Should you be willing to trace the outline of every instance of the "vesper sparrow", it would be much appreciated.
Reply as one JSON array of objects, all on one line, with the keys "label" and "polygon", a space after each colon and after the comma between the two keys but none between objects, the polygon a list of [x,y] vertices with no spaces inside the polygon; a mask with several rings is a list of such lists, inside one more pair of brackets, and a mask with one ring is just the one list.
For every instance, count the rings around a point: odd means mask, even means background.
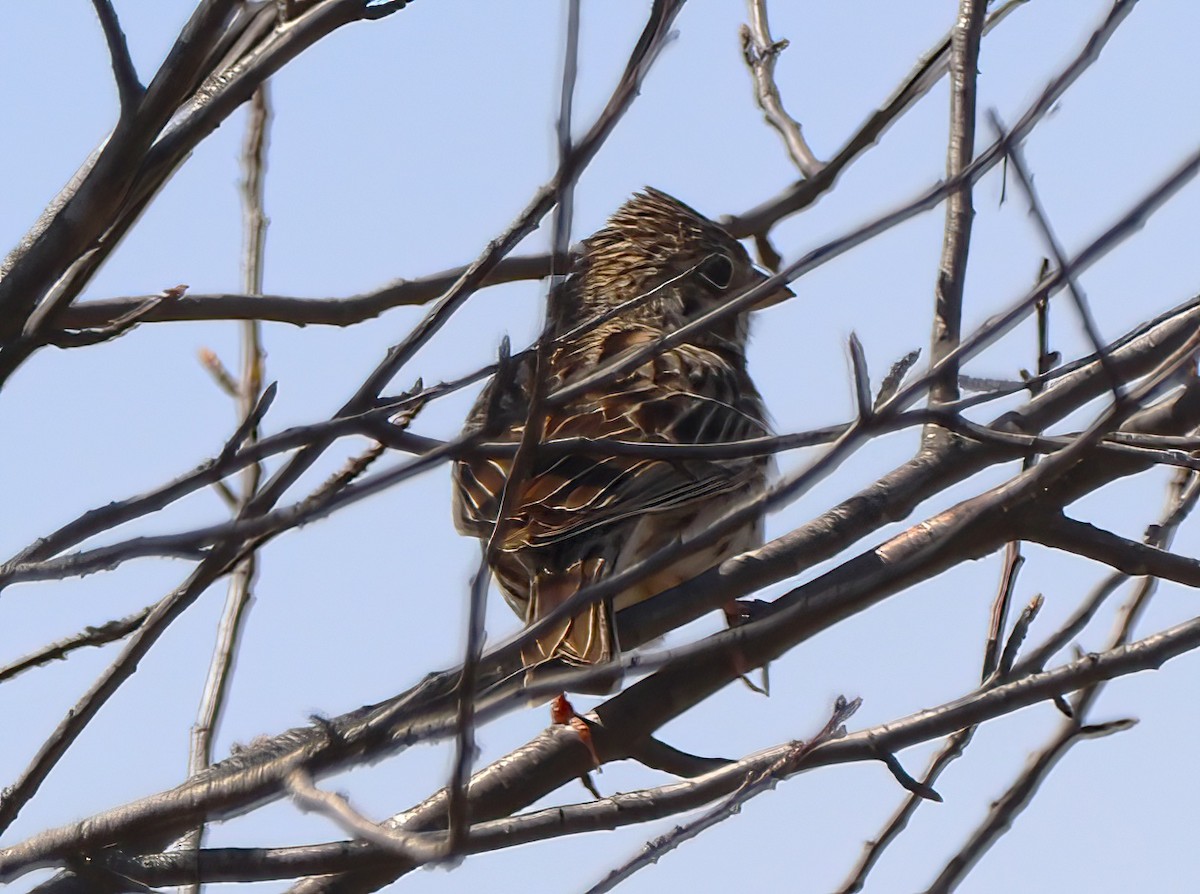
[{"label": "vesper sparrow", "polygon": [[[579,453],[535,458],[515,500],[492,556],[492,570],[508,603],[528,625],[579,590],[706,529],[734,500],[763,492],[771,462],[765,458],[667,460]],[[604,363],[638,349],[764,280],[741,245],[719,226],[667,194],[649,188],[627,201],[601,230],[583,242],[581,257],[551,303],[549,330],[557,339],[638,296],[647,296],[594,328],[567,338],[549,353],[547,393],[583,378]],[[698,334],[689,342],[661,352],[631,372],[547,412],[544,440],[579,437],[660,443],[699,444],[741,440],[770,433],[763,402],[746,369],[747,312]],[[523,652],[527,669],[548,662],[581,665],[604,663],[619,654],[613,614],[689,579],[729,557],[762,543],[762,523],[760,519],[552,629]],[[471,457],[454,463],[455,514],[458,531],[487,541],[492,532],[512,459]],[[493,396],[495,380],[481,394],[467,420],[466,431],[478,431],[488,422],[497,440],[519,442],[528,414],[533,361],[527,354]],[[782,288],[759,306],[792,294]]]}]

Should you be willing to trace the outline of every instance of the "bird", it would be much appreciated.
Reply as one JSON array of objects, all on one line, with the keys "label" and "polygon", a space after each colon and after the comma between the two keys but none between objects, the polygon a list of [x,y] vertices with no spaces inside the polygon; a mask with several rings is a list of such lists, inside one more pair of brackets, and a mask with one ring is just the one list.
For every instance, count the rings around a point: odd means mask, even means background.
[{"label": "bird", "polygon": [[[764,493],[774,464],[768,457],[672,459],[576,452],[537,454],[507,499],[506,518],[497,521],[514,456],[467,454],[453,462],[453,509],[457,531],[489,543],[488,562],[505,600],[527,625],[536,622],[575,593],[709,528],[734,502]],[[566,279],[550,293],[543,339],[552,339],[539,366],[534,350],[510,361],[481,392],[467,418],[463,434],[486,435],[485,440],[520,443],[529,417],[535,377],[545,375],[544,394],[577,383],[603,365],[626,357],[767,279],[738,241],[716,223],[665,192],[648,187],[629,198],[599,231],[584,240]],[[655,353],[635,368],[564,402],[547,404],[540,420],[542,441],[579,438],[680,445],[711,444],[767,436],[771,430],[763,400],[747,370],[748,309],[699,332],[685,342]],[[760,516],[716,542],[550,628],[521,652],[527,680],[540,668],[604,665],[620,655],[614,614],[690,579],[717,564],[764,542]],[[604,694],[620,679],[616,674],[572,690]],[[754,307],[768,306],[794,294],[783,285]]]}]

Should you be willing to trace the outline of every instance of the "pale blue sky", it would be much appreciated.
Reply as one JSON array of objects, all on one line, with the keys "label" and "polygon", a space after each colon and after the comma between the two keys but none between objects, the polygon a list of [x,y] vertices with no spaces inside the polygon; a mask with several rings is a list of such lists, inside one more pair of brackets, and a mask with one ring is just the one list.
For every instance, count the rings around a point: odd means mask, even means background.
[{"label": "pale blue sky", "polygon": [[[266,291],[309,296],[343,296],[471,261],[552,173],[562,23],[559,4],[419,0],[385,20],[348,27],[319,43],[276,76],[267,193]],[[217,750],[388,696],[458,659],[466,588],[477,546],[453,533],[445,467],[269,545]],[[38,352],[0,394],[0,481],[7,508],[0,523],[0,560],[84,510],[152,487],[216,453],[234,424],[232,407],[195,360],[205,346],[236,367],[236,325],[152,324],[99,348]],[[1188,890],[1198,887],[1195,655],[1109,687],[1095,718],[1140,717],[1135,730],[1072,750],[1031,807],[962,887],[962,892]],[[864,698],[852,729],[899,717],[967,692],[976,681],[987,612],[1001,564],[992,556],[895,598],[798,648],[773,666],[770,701],[734,686],[668,726],[663,737],[688,751],[736,756],[817,730],[837,693]],[[652,183],[713,216],[747,210],[796,178],[779,142],[756,112],[736,39],[743,3],[692,0],[640,97],[578,185],[575,236],[592,232],[631,191]],[[1188,0],[1146,0],[1026,145],[1041,196],[1068,251],[1094,236],[1200,141],[1200,91],[1193,65],[1200,6]],[[895,358],[925,343],[943,218],[939,208],[796,282],[797,298],[762,315],[751,352],[752,369],[782,433],[843,421],[853,413],[844,341],[852,330],[862,338],[876,383]],[[113,123],[117,103],[103,38],[88,0],[7,0],[0,6],[1,250],[8,250]],[[799,777],[632,879],[622,890],[833,890],[903,794],[881,766],[852,765]],[[225,590],[216,586],[176,623],[53,773],[2,843],[178,783]],[[829,157],[954,21],[954,0],[775,0],[772,28],[793,42],[777,68],[780,87],[819,157]],[[202,144],[90,286],[84,300],[189,285],[194,292],[238,291],[241,227],[237,185],[242,113]],[[1053,707],[1040,706],[988,726],[938,786],[947,803],[926,806],[877,869],[868,891],[917,891],[930,880],[1058,721]],[[944,82],[890,131],[818,205],[774,230],[775,246],[789,259],[910,198],[942,175],[948,100]],[[267,377],[280,383],[267,431],[327,417],[422,314],[421,309],[399,309],[353,329],[266,325]],[[1200,277],[1195,245],[1200,189],[1194,183],[1082,281],[1108,338],[1194,294]],[[143,560],[77,581],[11,587],[0,596],[0,665],[44,642],[146,605],[187,576],[185,562]],[[979,100],[1011,123],[1081,44],[1110,4],[1032,0],[984,41]],[[453,872],[415,872],[397,891],[567,892],[586,887],[674,822],[471,858]],[[974,325],[1016,299],[1031,284],[1044,250],[1014,189],[1002,207],[996,171],[980,183],[965,316]],[[401,375],[395,387],[461,374],[489,361],[505,332],[521,347],[534,334],[542,289],[528,282],[480,292]],[[0,785],[10,782],[115,651],[79,654],[0,686]],[[647,2],[584,3],[576,131],[582,132],[602,106],[643,23]],[[429,746],[326,782],[377,819],[404,809],[445,781],[449,751]],[[1065,617],[1105,570],[1031,548],[1016,597],[1047,596],[1034,641]],[[904,433],[872,445],[768,526],[775,535],[798,525],[904,459],[915,439]],[[344,837],[329,823],[281,803],[211,830],[210,843],[280,845]],[[188,0],[116,1],[140,74],[147,81],[193,6]],[[1161,475],[1111,487],[1081,503],[1077,513],[1137,537],[1162,504]],[[207,491],[121,533],[176,531],[225,518],[224,504]],[[487,760],[525,741],[548,722],[541,709],[517,712],[479,732]],[[1035,362],[1028,326],[986,353],[969,372],[1007,377]],[[1167,585],[1141,627],[1143,633],[1196,614],[1196,594]],[[438,437],[456,432],[472,394],[430,406],[414,429]],[[617,764],[596,779],[604,793],[663,781],[646,770]],[[1065,304],[1055,315],[1054,345],[1069,356],[1084,344]],[[497,597],[489,615],[493,642],[519,625]],[[317,483],[361,443],[334,450],[302,483]],[[952,491],[956,500],[999,480],[995,472]],[[922,770],[930,747],[900,755],[910,772]],[[1103,621],[1080,640],[1098,649],[1109,633]],[[557,804],[587,799],[580,786],[556,794]],[[1198,539],[1185,530],[1176,549],[1195,555]],[[790,470],[816,454],[785,454],[780,465]],[[519,250],[545,248],[545,228]],[[716,628],[709,618],[685,633]]]}]

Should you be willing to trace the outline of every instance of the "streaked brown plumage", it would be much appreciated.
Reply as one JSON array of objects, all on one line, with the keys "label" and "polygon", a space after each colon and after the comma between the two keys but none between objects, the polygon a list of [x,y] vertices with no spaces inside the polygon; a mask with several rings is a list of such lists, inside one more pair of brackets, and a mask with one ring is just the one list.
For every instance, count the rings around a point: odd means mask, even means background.
[{"label": "streaked brown plumage", "polygon": [[[707,527],[735,500],[764,490],[770,462],[764,458],[672,461],[575,454],[536,459],[515,500],[492,559],[493,571],[510,606],[530,624],[577,591]],[[582,254],[550,309],[552,332],[558,337],[632,299],[657,289],[650,298],[556,347],[548,359],[548,392],[579,380],[602,364],[648,343],[763,280],[742,246],[714,223],[665,193],[648,188],[621,207],[602,230],[584,241]],[[548,412],[544,439],[578,437],[688,444],[723,442],[768,435],[768,419],[759,394],[746,371],[747,314],[740,314],[687,343],[663,352],[628,374]],[[606,662],[619,653],[612,613],[655,595],[762,541],[761,521],[753,523],[581,615],[543,636],[524,655],[527,667],[559,661],[577,665]],[[491,536],[512,459],[471,458],[454,463],[456,527],[485,541]],[[467,420],[467,431],[479,431],[491,411],[498,440],[519,441],[527,418],[533,361],[527,358],[509,377],[503,393],[492,397],[495,381],[484,390]]]}]

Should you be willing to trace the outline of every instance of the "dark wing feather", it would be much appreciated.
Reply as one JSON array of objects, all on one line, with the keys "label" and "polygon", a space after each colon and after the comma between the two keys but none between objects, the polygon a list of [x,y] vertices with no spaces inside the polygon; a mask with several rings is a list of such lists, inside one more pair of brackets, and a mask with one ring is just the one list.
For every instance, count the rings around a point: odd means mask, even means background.
[{"label": "dark wing feather", "polygon": [[[576,454],[538,460],[515,505],[503,544],[505,551],[565,547],[579,535],[649,513],[674,511],[727,492],[736,491],[763,475],[766,461],[760,458],[729,460],[660,460],[631,457]],[[545,439],[582,438],[682,444],[713,443],[762,436],[768,431],[760,398],[740,364],[712,351],[685,345],[660,354],[618,381],[552,412],[546,428]],[[493,524],[509,463],[507,459],[472,460],[458,462],[459,529],[476,535]],[[556,385],[592,369],[597,358],[582,353],[559,358],[555,366]],[[519,440],[523,420],[504,431],[504,440]],[[626,351],[634,349],[627,329],[618,333]],[[490,397],[485,393],[476,407],[484,406]],[[568,562],[583,557],[567,555]]]}]

